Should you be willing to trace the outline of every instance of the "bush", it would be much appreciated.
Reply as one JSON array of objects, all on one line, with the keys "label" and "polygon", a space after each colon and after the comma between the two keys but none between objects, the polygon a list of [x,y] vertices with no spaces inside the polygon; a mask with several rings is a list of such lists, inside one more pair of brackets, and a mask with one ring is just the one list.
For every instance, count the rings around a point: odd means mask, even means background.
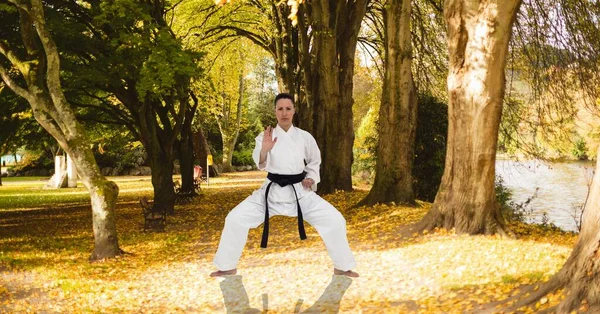
[{"label": "bush", "polygon": [[[418,104],[417,126],[415,142],[415,156],[412,173],[413,177],[413,188],[416,198],[427,201],[433,201],[439,187],[444,170],[447,132],[448,127],[447,104],[428,94],[419,95]],[[357,130],[355,143],[353,151],[354,155],[354,161],[352,171],[354,175],[360,175],[360,178],[368,183],[372,183],[375,170],[378,135],[377,131],[379,106],[372,106]]]},{"label": "bush", "polygon": [[587,160],[588,158],[587,153],[586,144],[585,140],[580,138],[574,143],[574,147],[572,149],[572,156],[579,160]]},{"label": "bush", "polygon": [[[495,179],[495,187],[496,197],[500,206],[500,209],[503,216],[508,222],[516,222],[527,223],[527,219],[532,213],[534,209],[531,206],[531,201],[537,197],[538,188],[536,188],[535,193],[522,203],[515,203],[512,198],[513,196],[512,191],[504,185],[503,177],[497,175]],[[547,216],[543,221],[542,225],[547,225]]]},{"label": "bush", "polygon": [[360,179],[370,184],[374,178],[375,170],[378,135],[377,130],[379,105],[370,108],[368,112],[365,116],[356,132],[356,137],[353,151],[354,161],[352,167],[352,171],[353,175],[360,175]]},{"label": "bush", "polygon": [[254,161],[252,155],[253,150],[251,149],[245,149],[247,150],[238,151],[234,151],[233,154],[232,161],[232,165],[237,166],[254,165]]},{"label": "bush", "polygon": [[133,168],[146,164],[147,154],[143,146],[139,141],[135,141],[135,142],[118,145],[115,144],[98,147],[95,151],[95,156],[98,163],[101,167],[112,167],[120,171],[124,169]]},{"label": "bush", "polygon": [[447,104],[430,95],[424,94],[419,95],[418,105],[417,126],[415,142],[415,156],[413,169],[412,173],[413,177],[413,188],[416,198],[430,202],[434,201],[436,195],[439,187],[444,170],[445,162],[447,131],[448,127]]}]

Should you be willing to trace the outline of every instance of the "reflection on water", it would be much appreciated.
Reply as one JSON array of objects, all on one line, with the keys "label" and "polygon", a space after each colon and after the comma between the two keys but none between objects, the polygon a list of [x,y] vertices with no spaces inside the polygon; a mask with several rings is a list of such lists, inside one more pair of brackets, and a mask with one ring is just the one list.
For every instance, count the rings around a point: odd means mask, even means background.
[{"label": "reflection on water", "polygon": [[538,161],[525,161],[497,160],[496,165],[496,173],[502,177],[506,186],[513,192],[513,201],[520,203],[525,201],[535,193],[536,188],[539,188],[537,195],[531,202],[530,206],[533,210],[531,222],[541,222],[543,213],[546,213],[549,218],[548,222],[553,223],[565,230],[576,231],[576,220],[579,221],[579,208],[585,201],[588,190],[588,183],[592,176],[594,164],[590,162],[549,163]]}]

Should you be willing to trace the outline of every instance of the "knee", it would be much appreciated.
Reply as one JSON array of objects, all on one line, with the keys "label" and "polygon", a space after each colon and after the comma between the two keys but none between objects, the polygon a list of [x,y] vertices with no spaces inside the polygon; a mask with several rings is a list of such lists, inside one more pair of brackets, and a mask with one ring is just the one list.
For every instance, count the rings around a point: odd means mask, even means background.
[{"label": "knee", "polygon": [[241,211],[235,210],[238,208],[234,208],[233,210],[229,212],[230,213],[226,216],[225,223],[227,225],[234,225],[238,226],[242,224],[243,220],[242,216],[240,212]]},{"label": "knee", "polygon": [[342,214],[338,211],[336,209],[335,222],[335,223],[340,225],[341,226],[345,228],[346,224],[346,221]]},{"label": "knee", "polygon": [[334,208],[330,213],[329,224],[332,229],[333,230],[338,231],[347,229],[346,228],[346,221],[342,214]]},{"label": "knee", "polygon": [[263,218],[257,216],[251,213],[251,208],[246,207],[242,206],[238,206],[231,211],[227,216],[225,220],[225,226],[229,226],[235,228],[246,228],[251,229],[255,228],[263,222]]}]

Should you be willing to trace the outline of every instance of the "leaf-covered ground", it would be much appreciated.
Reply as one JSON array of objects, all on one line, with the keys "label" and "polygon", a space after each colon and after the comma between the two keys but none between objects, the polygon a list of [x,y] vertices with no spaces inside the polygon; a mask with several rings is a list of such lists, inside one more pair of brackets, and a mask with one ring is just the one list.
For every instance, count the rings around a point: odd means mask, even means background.
[{"label": "leaf-covered ground", "polygon": [[[0,192],[0,312],[93,313],[120,312],[170,313],[174,312],[223,313],[259,312],[266,310],[270,313],[318,313],[322,312],[373,313],[462,313],[485,309],[503,311],[494,302],[519,293],[519,288],[528,285],[533,288],[545,281],[560,268],[570,253],[576,235],[526,225],[512,225],[519,236],[518,240],[486,236],[464,236],[442,231],[402,240],[397,233],[402,227],[421,218],[431,204],[421,203],[415,208],[385,205],[355,209],[349,208],[366,195],[366,191],[341,192],[325,197],[346,216],[349,240],[357,259],[360,278],[353,279],[332,275],[332,264],[316,231],[307,225],[308,240],[302,242],[297,238],[296,219],[287,217],[274,217],[271,222],[269,249],[259,249],[262,228],[252,229],[240,263],[238,275],[222,279],[210,278],[213,257],[227,212],[261,184],[264,172],[232,173],[212,180],[210,186],[203,185],[203,193],[190,204],[176,206],[176,214],[169,218],[165,234],[142,232],[143,220],[138,198],[152,195],[149,177],[113,177],[121,189],[117,212],[120,247],[128,253],[116,259],[95,263],[87,262],[93,246],[91,215],[85,189],[43,190],[44,180],[4,179]],[[560,296],[556,295],[546,298],[525,313],[558,304]]]}]

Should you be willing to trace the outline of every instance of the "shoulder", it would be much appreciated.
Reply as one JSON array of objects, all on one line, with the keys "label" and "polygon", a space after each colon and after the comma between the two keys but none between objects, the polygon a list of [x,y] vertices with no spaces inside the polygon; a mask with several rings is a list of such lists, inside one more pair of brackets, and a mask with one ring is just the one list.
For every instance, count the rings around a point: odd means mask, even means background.
[{"label": "shoulder", "polygon": [[304,137],[308,136],[311,137],[313,136],[308,132],[304,130],[297,127],[295,127],[295,128],[300,135]]},{"label": "shoulder", "polygon": [[296,131],[297,130],[299,135],[305,140],[316,143],[316,141],[312,134],[306,131],[296,127]]}]

